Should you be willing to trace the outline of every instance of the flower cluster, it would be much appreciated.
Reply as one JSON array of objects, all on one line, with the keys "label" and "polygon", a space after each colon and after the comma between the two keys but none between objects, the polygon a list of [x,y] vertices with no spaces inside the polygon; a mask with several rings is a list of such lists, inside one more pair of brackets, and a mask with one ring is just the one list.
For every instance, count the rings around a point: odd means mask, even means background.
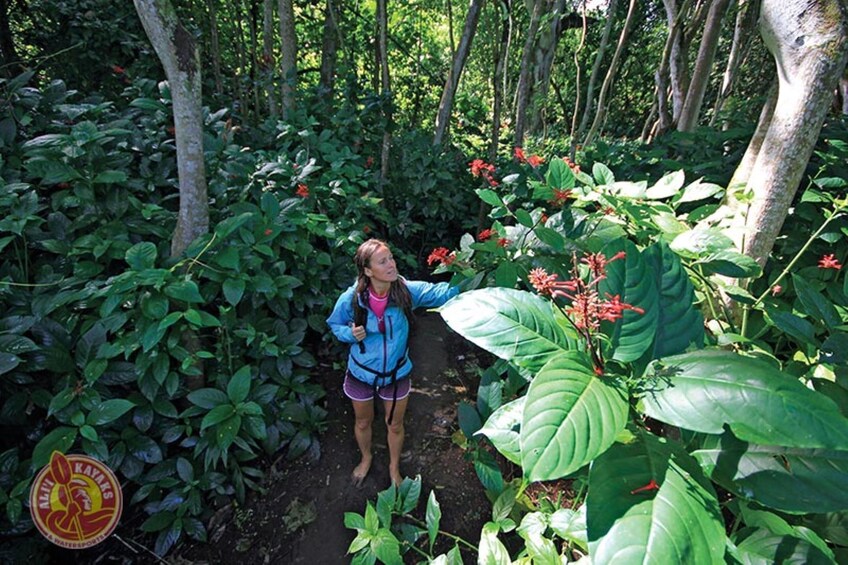
[{"label": "flower cluster", "polygon": [[563,157],[562,159],[565,164],[570,168],[575,175],[580,173],[581,171],[580,167],[575,162],[571,161],[569,157]]},{"label": "flower cluster", "polygon": [[496,233],[491,229],[486,228],[481,231],[480,231],[477,237],[478,241],[484,242],[491,238]]},{"label": "flower cluster", "polygon": [[433,250],[427,260],[427,264],[431,265],[436,262],[446,266],[452,264],[456,258],[456,254],[444,247],[439,247],[434,249]]},{"label": "flower cluster", "polygon": [[297,186],[296,195],[301,197],[302,198],[306,198],[310,195],[308,187],[304,184],[298,184]]},{"label": "flower cluster", "polygon": [[836,259],[834,254],[830,254],[822,256],[818,263],[818,267],[822,269],[833,269],[838,270],[842,268],[842,264]]},{"label": "flower cluster", "polygon": [[521,147],[514,147],[514,157],[521,163],[526,163],[535,168],[544,163],[544,159],[537,155],[532,155],[528,158],[525,153]]},{"label": "flower cluster", "polygon": [[492,164],[487,163],[480,159],[474,159],[469,165],[471,173],[475,177],[482,177],[488,182],[490,186],[495,187],[499,185],[498,181],[494,179],[493,174],[496,167]]},{"label": "flower cluster", "polygon": [[548,201],[551,205],[559,207],[563,206],[572,195],[572,190],[567,190],[553,189],[553,197]]}]

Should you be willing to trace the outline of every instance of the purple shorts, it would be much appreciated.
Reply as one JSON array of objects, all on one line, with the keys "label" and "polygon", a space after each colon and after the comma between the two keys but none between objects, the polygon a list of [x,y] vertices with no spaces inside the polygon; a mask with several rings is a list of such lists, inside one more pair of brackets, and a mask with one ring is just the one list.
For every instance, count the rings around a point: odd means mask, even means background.
[{"label": "purple shorts", "polygon": [[[373,400],[374,396],[374,391],[373,387],[356,379],[347,371],[345,377],[343,387],[343,391],[347,397],[354,401],[364,402]],[[396,399],[401,400],[409,395],[411,388],[411,380],[408,376],[396,381],[397,387],[397,392]],[[390,384],[376,389],[381,400],[392,401],[394,396],[394,386]]]}]

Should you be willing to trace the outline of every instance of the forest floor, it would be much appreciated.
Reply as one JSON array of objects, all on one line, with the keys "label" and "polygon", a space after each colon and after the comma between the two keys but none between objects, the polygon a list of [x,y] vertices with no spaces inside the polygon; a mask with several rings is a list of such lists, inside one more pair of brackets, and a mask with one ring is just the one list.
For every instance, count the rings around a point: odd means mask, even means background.
[{"label": "forest floor", "polygon": [[[320,438],[320,456],[316,462],[304,457],[291,461],[281,458],[270,469],[263,485],[267,490],[266,494],[250,493],[244,506],[232,512],[222,524],[210,530],[208,543],[186,543],[175,554],[166,558],[167,562],[181,565],[231,563],[339,564],[351,562],[347,550],[356,533],[344,526],[344,512],[364,513],[367,501],[376,501],[376,495],[390,485],[383,409],[378,410],[374,427],[374,463],[361,488],[351,486],[350,475],[360,456],[354,439],[352,407],[341,391],[342,374],[325,361],[319,365],[315,379],[327,389],[328,428]],[[416,516],[422,517],[430,491],[434,490],[441,507],[442,517],[440,529],[459,536],[476,546],[482,526],[488,520],[491,506],[470,462],[450,437],[458,429],[457,406],[462,399],[474,403],[477,388],[473,370],[478,350],[450,331],[436,313],[418,313],[416,317],[416,327],[410,339],[410,353],[413,363],[413,387],[405,420],[406,435],[401,470],[405,476],[422,478],[422,491]],[[476,555],[463,551],[464,562],[476,563]],[[420,561],[409,551],[408,562]],[[442,541],[441,552],[450,549]]]}]

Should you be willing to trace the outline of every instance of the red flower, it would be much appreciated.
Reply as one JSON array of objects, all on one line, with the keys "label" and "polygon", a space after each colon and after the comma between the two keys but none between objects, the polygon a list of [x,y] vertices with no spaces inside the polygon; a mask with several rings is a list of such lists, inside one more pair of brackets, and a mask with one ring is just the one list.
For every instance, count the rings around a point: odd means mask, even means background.
[{"label": "red flower", "polygon": [[496,244],[500,247],[507,247],[511,242],[512,241],[506,238],[499,238]]},{"label": "red flower", "polygon": [[374,160],[372,156],[368,156],[365,163],[365,167],[370,169],[373,165]]},{"label": "red flower", "polygon": [[567,157],[562,157],[563,161],[567,164],[574,174],[578,174],[580,173],[580,169],[579,165],[578,165],[573,162]]},{"label": "red flower", "polygon": [[818,266],[819,268],[826,269],[830,268],[838,270],[843,266],[839,263],[834,254],[829,254],[823,256],[819,261]]},{"label": "red flower", "polygon": [[456,257],[455,253],[444,247],[440,247],[433,249],[427,260],[428,266],[438,261],[443,265],[449,265],[455,261]]},{"label": "red flower", "polygon": [[548,220],[548,216],[546,214],[542,213],[540,219],[540,223],[543,225],[545,225]]},{"label": "red flower", "polygon": [[514,156],[518,161],[522,163],[527,161],[525,154],[522,148],[520,147],[515,147],[514,150]]},{"label": "red flower", "polygon": [[370,226],[366,225],[362,228],[362,231],[366,234],[370,233],[371,231],[371,230]]},{"label": "red flower", "polygon": [[482,242],[487,240],[493,236],[494,235],[494,231],[490,229],[485,229],[478,233],[477,239]]},{"label": "red flower", "polygon": [[273,232],[273,230],[269,228],[263,231],[265,236],[270,236]]},{"label": "red flower", "polygon": [[548,201],[551,205],[556,206],[563,206],[572,195],[572,190],[567,190],[553,189],[554,197]]},{"label": "red flower", "polygon": [[531,165],[533,168],[537,167],[544,162],[543,158],[536,155],[533,155],[527,159],[527,163]]},{"label": "red flower", "polygon": [[654,479],[651,479],[647,485],[631,490],[630,494],[636,494],[641,492],[645,492],[653,490],[658,490],[659,486]]},{"label": "red flower", "polygon": [[482,177],[488,182],[490,186],[495,187],[500,184],[493,178],[492,174],[495,170],[495,166],[487,163],[480,159],[476,159],[469,163],[471,174],[475,177]]},{"label": "red flower", "polygon": [[304,184],[298,184],[296,194],[302,198],[306,198],[310,195],[308,187]]},{"label": "red flower", "polygon": [[588,265],[594,277],[600,278],[605,278],[605,269],[607,264],[625,257],[625,251],[620,251],[612,257],[608,259],[601,253],[590,254],[585,256],[581,261]]},{"label": "red flower", "polygon": [[771,290],[772,297],[773,296],[775,296],[782,292],[782,286],[778,285],[774,285]]},{"label": "red flower", "polygon": [[125,69],[117,65],[112,65],[112,71],[116,74],[123,74],[125,73]]}]

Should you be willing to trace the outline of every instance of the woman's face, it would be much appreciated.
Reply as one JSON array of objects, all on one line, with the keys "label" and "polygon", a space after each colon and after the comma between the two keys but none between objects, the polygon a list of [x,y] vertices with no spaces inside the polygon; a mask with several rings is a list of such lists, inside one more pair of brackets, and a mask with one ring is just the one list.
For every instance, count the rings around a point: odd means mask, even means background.
[{"label": "woman's face", "polygon": [[381,246],[372,254],[368,262],[369,266],[365,268],[365,274],[371,279],[372,283],[390,283],[396,281],[398,276],[395,261],[389,248]]}]

